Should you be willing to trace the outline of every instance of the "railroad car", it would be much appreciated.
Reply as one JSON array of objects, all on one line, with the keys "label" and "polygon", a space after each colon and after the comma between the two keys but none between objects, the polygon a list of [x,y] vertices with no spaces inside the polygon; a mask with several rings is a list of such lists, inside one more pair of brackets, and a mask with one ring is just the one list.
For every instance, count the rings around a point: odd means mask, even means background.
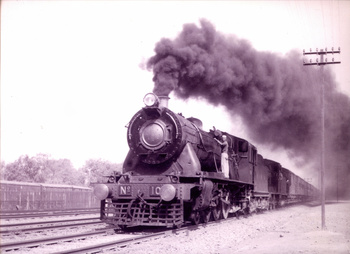
[{"label": "railroad car", "polygon": [[[263,158],[258,152],[256,147],[246,140],[214,128],[208,132],[202,130],[202,122],[194,117],[186,118],[181,114],[176,114],[167,107],[168,96],[160,96],[150,93],[144,97],[145,106],[134,115],[127,126],[127,139],[130,149],[124,163],[122,173],[114,172],[105,182],[95,186],[94,191],[97,198],[101,200],[101,221],[124,228],[130,226],[155,226],[178,227],[187,222],[195,224],[211,220],[226,219],[230,213],[235,214],[244,214],[256,211],[269,209],[289,203],[290,195],[301,196],[306,195],[301,179],[283,167],[277,162]],[[228,154],[229,174],[225,176],[222,171],[221,162],[222,144],[224,140],[228,141],[226,149]]]},{"label": "railroad car", "polygon": [[34,183],[6,181],[0,181],[1,191],[1,200],[0,204],[1,211],[22,210],[46,210],[63,209],[86,208],[99,207],[99,202],[95,197],[91,188],[77,186],[61,185]]}]

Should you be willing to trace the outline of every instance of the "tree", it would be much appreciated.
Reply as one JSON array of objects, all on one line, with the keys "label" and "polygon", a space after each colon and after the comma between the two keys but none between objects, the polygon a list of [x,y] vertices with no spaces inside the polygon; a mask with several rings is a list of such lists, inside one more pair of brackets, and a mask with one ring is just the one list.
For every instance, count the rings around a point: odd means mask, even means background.
[{"label": "tree", "polygon": [[46,182],[49,183],[57,184],[78,185],[83,185],[84,183],[84,178],[80,171],[76,170],[73,166],[70,160],[66,159],[60,159],[58,160],[51,160],[48,162],[48,166],[46,172]]},{"label": "tree", "polygon": [[76,185],[84,185],[84,177],[82,173],[74,168],[70,160],[66,159],[61,159],[57,160],[49,158],[49,155],[43,154],[37,154],[36,156],[30,157],[27,155],[23,155],[17,160],[11,163],[6,165],[3,174],[3,179],[11,181],[31,182],[42,183],[59,184]]},{"label": "tree", "polygon": [[1,161],[1,165],[0,178],[1,180],[5,180],[5,179],[4,176],[5,178],[4,174],[6,167],[6,165],[4,161]]},{"label": "tree", "polygon": [[20,159],[8,164],[5,166],[4,179],[7,180],[11,181],[34,182],[45,182],[43,171],[45,165],[42,165],[42,159],[38,160],[35,159],[37,158],[31,158],[27,155],[23,155],[18,158]]},{"label": "tree", "polygon": [[96,160],[92,159],[88,160],[82,168],[78,170],[76,170],[69,159],[52,159],[48,154],[37,154],[36,156],[30,157],[27,155],[22,155],[15,161],[6,165],[2,162],[1,166],[2,174],[2,179],[11,181],[30,182],[40,183],[59,184],[87,186],[91,183],[104,181],[105,179],[115,171],[121,171],[122,165],[113,163],[100,159]]},{"label": "tree", "polygon": [[122,164],[111,163],[111,162],[99,159],[91,159],[87,161],[86,161],[85,165],[80,169],[81,171],[85,176],[85,183],[88,187],[91,183],[101,182],[105,181],[106,177],[110,176],[113,172],[113,171],[117,171],[121,172],[122,166]]}]

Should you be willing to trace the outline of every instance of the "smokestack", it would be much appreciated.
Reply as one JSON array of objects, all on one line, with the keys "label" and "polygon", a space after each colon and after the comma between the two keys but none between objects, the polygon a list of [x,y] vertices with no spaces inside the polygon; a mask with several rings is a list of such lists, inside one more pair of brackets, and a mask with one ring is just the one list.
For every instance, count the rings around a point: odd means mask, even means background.
[{"label": "smokestack", "polygon": [[165,95],[160,95],[162,96],[158,96],[159,100],[159,107],[162,108],[168,108],[168,102],[170,98],[169,97]]}]

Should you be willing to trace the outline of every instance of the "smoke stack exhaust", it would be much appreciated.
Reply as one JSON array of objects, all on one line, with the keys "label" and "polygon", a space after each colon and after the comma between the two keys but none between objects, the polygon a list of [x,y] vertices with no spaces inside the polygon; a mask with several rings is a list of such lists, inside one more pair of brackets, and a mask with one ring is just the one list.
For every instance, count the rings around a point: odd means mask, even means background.
[{"label": "smoke stack exhaust", "polygon": [[294,50],[284,55],[263,51],[258,51],[252,47],[251,43],[234,35],[227,35],[216,31],[215,26],[206,20],[200,20],[200,25],[192,24],[185,24],[177,37],[173,39],[163,38],[156,44],[155,53],[147,62],[148,69],[153,71],[153,80],[154,84],[153,93],[167,96],[171,93],[179,99],[197,98],[202,99],[211,104],[224,106],[232,116],[240,116],[249,139],[258,145],[262,144],[271,145],[274,149],[281,148],[300,165],[312,164],[315,169],[319,168],[318,154],[320,145],[321,125],[321,115],[320,84],[323,83],[327,92],[325,96],[325,116],[326,126],[325,133],[327,148],[325,166],[327,170],[327,185],[330,187],[338,184],[337,168],[340,176],[344,176],[339,184],[344,197],[349,197],[350,189],[350,159],[349,155],[350,147],[350,98],[346,95],[338,92],[333,72],[326,68],[323,72],[315,68],[304,68],[300,52]]},{"label": "smoke stack exhaust", "polygon": [[170,98],[168,96],[160,95],[162,96],[158,96],[159,100],[159,107],[162,108],[168,108],[168,103]]}]

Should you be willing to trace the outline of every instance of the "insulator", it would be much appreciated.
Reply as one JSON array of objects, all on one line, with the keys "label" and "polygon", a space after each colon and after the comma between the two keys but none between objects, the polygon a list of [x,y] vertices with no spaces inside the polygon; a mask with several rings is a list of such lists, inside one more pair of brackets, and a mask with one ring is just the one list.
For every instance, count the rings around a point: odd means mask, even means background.
[{"label": "insulator", "polygon": [[338,47],[339,53],[340,51],[340,47]]},{"label": "insulator", "polygon": [[318,52],[318,48],[316,48],[316,52]]},{"label": "insulator", "polygon": [[325,62],[327,62],[327,58],[325,58]]},{"label": "insulator", "polygon": [[334,62],[334,58],[332,58],[333,63]]},{"label": "insulator", "polygon": [[312,52],[312,49],[310,47],[310,52]]},{"label": "insulator", "polygon": [[316,60],[317,64],[318,62],[318,57]]},{"label": "insulator", "polygon": [[310,59],[310,63],[312,63],[312,59]]}]

